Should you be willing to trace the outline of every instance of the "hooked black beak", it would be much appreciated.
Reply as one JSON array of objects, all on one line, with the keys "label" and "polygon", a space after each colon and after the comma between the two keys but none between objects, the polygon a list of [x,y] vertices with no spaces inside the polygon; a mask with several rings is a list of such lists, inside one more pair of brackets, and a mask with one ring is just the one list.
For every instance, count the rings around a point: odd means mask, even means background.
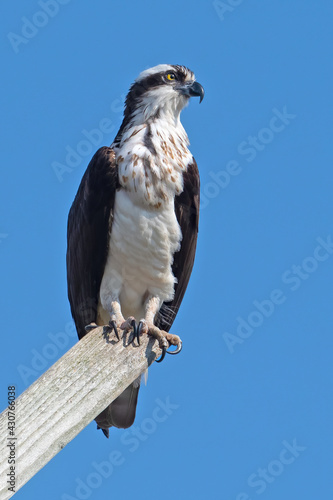
[{"label": "hooked black beak", "polygon": [[196,81],[191,81],[180,85],[177,89],[184,95],[189,96],[187,97],[197,96],[201,97],[199,102],[201,103],[204,97],[204,90],[201,84]]}]

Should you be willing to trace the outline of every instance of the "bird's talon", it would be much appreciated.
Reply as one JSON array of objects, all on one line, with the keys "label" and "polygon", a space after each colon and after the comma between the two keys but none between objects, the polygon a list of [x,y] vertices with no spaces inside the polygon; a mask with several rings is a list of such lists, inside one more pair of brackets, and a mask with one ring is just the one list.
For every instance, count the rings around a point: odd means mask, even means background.
[{"label": "bird's talon", "polygon": [[85,326],[85,330],[87,333],[93,330],[98,327],[96,323],[93,322],[91,323],[90,324]]},{"label": "bird's talon", "polygon": [[162,346],[161,349],[162,349],[162,353],[159,359],[156,360],[156,363],[158,363],[162,362],[164,358],[167,351],[167,350],[165,346]]},{"label": "bird's talon", "polygon": [[177,346],[176,350],[172,351],[167,350],[166,352],[169,354],[174,355],[175,355],[181,352],[182,348],[182,341],[180,340]]},{"label": "bird's talon", "polygon": [[140,321],[137,328],[137,336],[136,336],[138,344],[140,345],[140,335],[143,333],[145,325],[144,325],[143,321]]},{"label": "bird's talon", "polygon": [[113,320],[112,319],[109,323],[110,330],[110,334],[113,330],[114,331],[116,336],[119,342],[120,338],[118,332],[117,325],[115,321]]},{"label": "bird's talon", "polygon": [[155,361],[161,363],[165,357],[165,355],[167,351],[167,342],[165,337],[163,336],[159,338],[159,345],[162,351],[160,358],[157,360]]}]

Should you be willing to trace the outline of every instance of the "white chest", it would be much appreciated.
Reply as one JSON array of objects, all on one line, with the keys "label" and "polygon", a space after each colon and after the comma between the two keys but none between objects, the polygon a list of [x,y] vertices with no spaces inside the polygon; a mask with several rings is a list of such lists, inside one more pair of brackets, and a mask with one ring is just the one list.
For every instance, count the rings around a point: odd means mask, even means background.
[{"label": "white chest", "polygon": [[161,302],[171,300],[173,296],[175,279],[172,272],[173,255],[179,248],[182,235],[174,210],[174,202],[165,203],[161,209],[155,210],[137,205],[129,193],[124,190],[119,190],[116,195],[108,258],[102,282],[100,295],[102,304],[105,309],[110,301],[119,298],[123,312],[129,315],[142,315],[144,300],[151,294],[160,298]]},{"label": "white chest", "polygon": [[192,158],[191,154],[187,147],[188,143],[188,138],[180,122],[176,126],[162,120],[158,120],[145,124],[134,125],[125,133],[119,146],[115,149],[120,183],[132,196],[137,202],[147,207],[159,209],[164,202],[173,200],[175,196],[181,193],[183,189],[183,174]]}]

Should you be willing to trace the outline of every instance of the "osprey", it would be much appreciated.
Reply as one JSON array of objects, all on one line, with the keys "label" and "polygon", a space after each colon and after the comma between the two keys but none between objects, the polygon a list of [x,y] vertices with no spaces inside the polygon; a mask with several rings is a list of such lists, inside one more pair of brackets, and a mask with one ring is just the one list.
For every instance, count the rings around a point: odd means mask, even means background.
[{"label": "osprey", "polygon": [[[119,331],[132,331],[138,342],[141,334],[149,334],[158,339],[162,350],[161,361],[170,343],[178,347],[171,354],[181,351],[180,337],[168,333],[180,306],[192,271],[197,239],[199,211],[199,175],[197,165],[188,148],[188,137],[180,121],[180,112],[187,104],[191,96],[200,96],[200,103],[204,96],[203,87],[196,81],[193,72],[183,66],[162,64],[142,72],[131,86],[126,99],[123,121],[111,147],[101,147],[92,158],[83,177],[68,217],[67,275],[69,300],[79,339],[97,325],[108,325],[108,332],[114,331],[119,340]],[[97,424],[108,438],[110,427],[127,428],[134,422],[140,379],[133,383],[96,418]]]}]

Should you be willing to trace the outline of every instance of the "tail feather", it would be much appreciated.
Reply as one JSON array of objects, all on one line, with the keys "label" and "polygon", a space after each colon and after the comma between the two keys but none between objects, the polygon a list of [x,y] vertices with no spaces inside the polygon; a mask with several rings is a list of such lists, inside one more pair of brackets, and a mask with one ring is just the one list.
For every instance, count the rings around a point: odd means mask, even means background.
[{"label": "tail feather", "polygon": [[112,426],[119,428],[129,428],[133,423],[135,418],[138,395],[140,385],[135,381],[104,410],[95,418],[98,428],[102,429],[103,433],[108,437],[108,428]]},{"label": "tail feather", "polygon": [[97,425],[97,429],[100,430],[98,429],[102,430],[103,434],[107,437],[105,438],[109,438],[109,429],[104,429],[100,427]]}]

